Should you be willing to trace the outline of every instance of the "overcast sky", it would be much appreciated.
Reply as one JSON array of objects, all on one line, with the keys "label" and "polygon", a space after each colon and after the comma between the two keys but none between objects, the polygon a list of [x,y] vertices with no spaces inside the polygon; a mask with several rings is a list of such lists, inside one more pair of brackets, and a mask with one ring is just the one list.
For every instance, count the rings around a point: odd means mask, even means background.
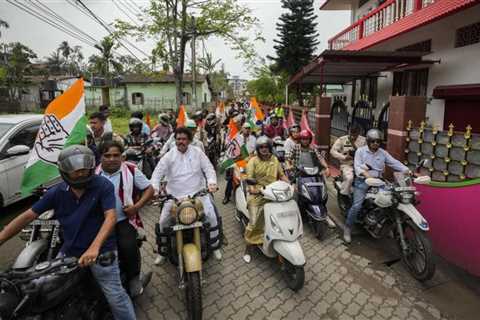
[{"label": "overcast sky", "polygon": [[[5,42],[19,41],[34,50],[40,58],[47,56],[56,49],[61,41],[67,40],[71,46],[78,45],[83,46],[83,52],[86,57],[96,53],[95,49],[33,17],[10,4],[5,0],[0,0],[0,19],[5,20],[10,24],[10,29],[1,29],[2,37],[0,41]],[[257,51],[260,56],[274,55],[273,40],[277,37],[276,24],[278,19],[282,12],[280,0],[254,0],[248,1],[240,0],[240,2],[250,7],[261,23],[261,29],[266,42],[257,44]],[[101,26],[90,19],[64,0],[39,0],[44,4],[80,29],[87,33],[97,40],[102,38],[108,34]],[[318,48],[318,53],[326,49],[328,39],[349,25],[349,12],[341,11],[320,11],[319,7],[326,0],[315,0],[315,6],[318,17],[318,28],[320,44]],[[235,59],[235,54],[220,39],[210,39],[205,44],[207,51],[212,52],[216,59],[222,59],[228,72],[232,75],[238,75],[243,78],[252,78],[241,60]],[[122,4],[131,0],[84,0],[85,4],[95,13],[105,21],[111,22],[118,18],[128,20],[129,18],[118,7],[122,8],[127,14],[132,14]],[[148,54],[152,48],[151,44],[145,43],[134,43]],[[148,1],[142,1],[132,0],[140,6],[148,5]],[[132,51],[140,57],[145,57],[133,48]],[[125,49],[119,48],[118,53],[126,53]],[[29,1],[19,0],[25,3]],[[116,6],[113,1],[117,2]]]}]

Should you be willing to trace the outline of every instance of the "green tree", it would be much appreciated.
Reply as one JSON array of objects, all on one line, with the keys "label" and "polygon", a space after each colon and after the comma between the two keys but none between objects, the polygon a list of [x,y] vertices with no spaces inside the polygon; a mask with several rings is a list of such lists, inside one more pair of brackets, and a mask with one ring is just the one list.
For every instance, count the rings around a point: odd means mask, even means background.
[{"label": "green tree", "polygon": [[58,75],[62,73],[63,72],[64,60],[58,49],[50,54],[50,56],[46,57],[46,61],[49,73],[52,75]]},{"label": "green tree", "polygon": [[1,27],[2,28],[8,29],[9,28],[9,24],[5,21],[1,19],[0,20],[0,39],[2,35],[1,31]]},{"label": "green tree", "polygon": [[[276,57],[268,57],[274,61],[273,70],[277,73],[285,72],[288,76],[292,76],[313,59],[316,48],[319,43],[318,38],[316,18],[314,4],[314,0],[282,0],[282,7],[288,11],[281,15],[277,24],[278,38],[274,40],[275,43],[274,48],[276,53]],[[300,98],[301,88],[297,86],[297,94]],[[302,99],[299,100],[300,104],[302,104]]]},{"label": "green tree", "polygon": [[29,84],[29,80],[24,76],[31,71],[32,60],[38,57],[29,47],[17,42],[6,45],[6,51],[7,63],[4,67],[4,76],[2,85],[7,89],[9,102],[20,101],[22,92]]},{"label": "green tree", "polygon": [[103,104],[110,105],[109,83],[111,83],[111,80],[114,75],[122,73],[123,69],[121,64],[114,56],[113,50],[117,48],[118,46],[113,38],[106,36],[100,43],[95,45],[95,48],[100,51],[100,55],[94,55],[90,56],[89,61],[89,69],[90,73],[95,75],[105,77],[107,84],[102,90],[102,98]]},{"label": "green tree", "polygon": [[[254,30],[258,24],[258,20],[248,7],[239,4],[238,0],[211,0],[207,1],[189,0],[150,0],[150,5],[144,12],[145,19],[140,27],[118,19],[115,24],[118,36],[135,35],[144,41],[147,37],[155,42],[157,49],[161,48],[162,60],[168,63],[175,77],[177,105],[182,102],[183,82],[183,77],[185,66],[185,54],[188,42],[192,40],[193,34],[199,40],[211,37],[221,38],[233,49],[237,51],[240,57],[253,64],[257,57],[254,46],[245,34],[250,30]],[[263,40],[260,33],[256,32],[254,40]],[[196,18],[194,20],[191,14],[195,14]]]},{"label": "green tree", "polygon": [[265,65],[255,70],[255,78],[247,83],[247,89],[250,95],[254,96],[260,101],[266,103],[283,103],[285,98],[285,87],[287,83],[288,79],[288,75],[285,73],[277,74],[272,71],[272,67],[266,66]]}]

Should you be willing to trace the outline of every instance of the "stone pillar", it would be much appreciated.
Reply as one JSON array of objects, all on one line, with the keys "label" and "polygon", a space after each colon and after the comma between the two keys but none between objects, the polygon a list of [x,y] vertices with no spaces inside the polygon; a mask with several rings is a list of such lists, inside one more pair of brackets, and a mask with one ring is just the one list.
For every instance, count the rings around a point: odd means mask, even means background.
[{"label": "stone pillar", "polygon": [[327,155],[329,154],[330,145],[331,113],[331,97],[324,97],[316,96],[315,99],[315,122],[316,126],[315,131],[315,138],[320,151],[326,151]]},{"label": "stone pillar", "polygon": [[410,119],[412,121],[414,126],[419,126],[421,121],[424,121],[426,116],[426,97],[412,96],[390,96],[390,102],[388,124],[388,132],[387,151],[397,159],[403,162],[406,159],[405,150],[407,146],[406,138],[407,134],[406,128]]}]

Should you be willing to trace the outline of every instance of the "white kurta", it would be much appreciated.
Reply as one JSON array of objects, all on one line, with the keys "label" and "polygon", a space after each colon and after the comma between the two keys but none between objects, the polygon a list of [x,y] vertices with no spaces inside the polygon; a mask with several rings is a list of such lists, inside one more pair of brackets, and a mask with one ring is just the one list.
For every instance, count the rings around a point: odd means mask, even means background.
[{"label": "white kurta", "polygon": [[164,176],[167,183],[166,188],[168,193],[178,199],[184,197],[192,195],[206,187],[205,176],[208,184],[217,184],[216,173],[206,154],[196,147],[188,146],[186,153],[181,153],[176,147],[171,149],[166,155],[161,158],[152,175],[151,182],[156,192],[159,192],[160,182]]}]

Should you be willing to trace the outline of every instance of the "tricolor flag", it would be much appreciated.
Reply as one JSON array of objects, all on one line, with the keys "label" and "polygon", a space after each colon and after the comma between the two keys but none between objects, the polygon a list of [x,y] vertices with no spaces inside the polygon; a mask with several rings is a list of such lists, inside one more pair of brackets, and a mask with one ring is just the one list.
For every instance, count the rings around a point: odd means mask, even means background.
[{"label": "tricolor flag", "polygon": [[45,111],[44,117],[40,128],[38,132],[34,146],[30,152],[30,157],[26,166],[22,181],[21,191],[23,195],[28,195],[36,188],[45,183],[59,176],[57,165],[58,156],[61,150],[68,146],[75,144],[84,144],[86,137],[86,127],[84,83],[83,79],[79,79],[72,84],[64,93],[56,98],[50,103]]},{"label": "tricolor flag", "polygon": [[258,121],[263,121],[265,118],[264,114],[258,103],[256,99],[256,97],[252,97],[250,101],[250,106],[255,112],[255,120]]},{"label": "tricolor flag", "polygon": [[230,119],[228,126],[229,130],[226,142],[226,149],[225,153],[224,158],[220,166],[220,172],[222,172],[236,164],[242,167],[246,166],[245,158],[248,158],[249,154],[245,144],[240,141],[239,142],[240,132],[234,120]]},{"label": "tricolor flag", "polygon": [[177,127],[184,127],[187,120],[188,120],[188,116],[186,111],[184,105],[180,105],[179,110],[178,116],[176,120]]}]

